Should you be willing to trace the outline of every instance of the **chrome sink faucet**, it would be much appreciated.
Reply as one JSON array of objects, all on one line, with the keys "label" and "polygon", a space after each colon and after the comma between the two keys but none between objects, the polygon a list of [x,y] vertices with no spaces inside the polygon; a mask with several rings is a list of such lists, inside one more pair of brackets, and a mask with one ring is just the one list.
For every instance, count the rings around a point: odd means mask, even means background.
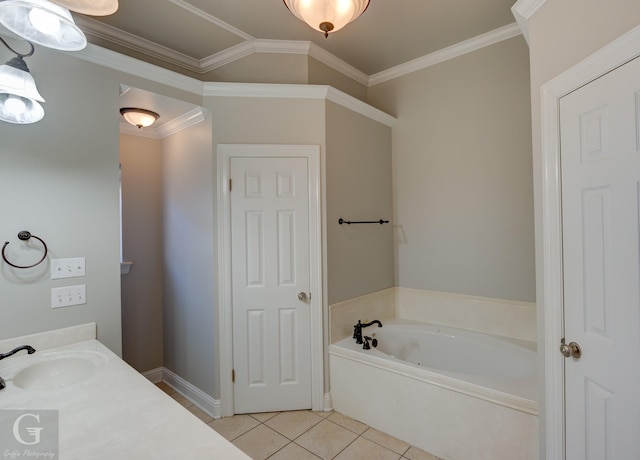
[{"label": "chrome sink faucet", "polygon": [[[32,347],[28,345],[24,345],[16,348],[4,354],[0,353],[0,360],[7,358],[15,354],[20,351],[25,350],[26,350],[28,354],[33,354],[36,350]],[[0,390],[5,388],[6,384],[4,380],[1,376],[0,379]]]}]

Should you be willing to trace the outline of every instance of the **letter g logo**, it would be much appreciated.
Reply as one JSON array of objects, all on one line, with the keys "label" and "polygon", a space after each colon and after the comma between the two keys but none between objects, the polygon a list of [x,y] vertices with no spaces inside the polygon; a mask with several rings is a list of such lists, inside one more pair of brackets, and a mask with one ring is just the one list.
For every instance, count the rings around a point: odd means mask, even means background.
[{"label": "letter g logo", "polygon": [[16,440],[22,444],[27,445],[34,445],[40,443],[40,437],[43,427],[27,427],[25,428],[28,435],[29,435],[34,439],[31,442],[25,441],[22,437],[20,433],[20,425],[23,419],[27,417],[31,417],[35,419],[39,424],[40,420],[40,414],[31,414],[27,413],[19,416],[16,420],[13,425],[13,433]]}]

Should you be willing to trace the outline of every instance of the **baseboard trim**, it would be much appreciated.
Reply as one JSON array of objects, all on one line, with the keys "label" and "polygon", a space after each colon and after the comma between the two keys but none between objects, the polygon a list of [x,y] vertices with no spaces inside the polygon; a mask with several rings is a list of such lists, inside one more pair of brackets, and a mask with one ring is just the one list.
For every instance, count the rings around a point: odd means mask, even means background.
[{"label": "baseboard trim", "polygon": [[154,383],[164,382],[185,398],[202,409],[202,410],[215,419],[221,418],[221,401],[214,398],[173,372],[167,368],[161,367],[142,373],[145,377]]}]

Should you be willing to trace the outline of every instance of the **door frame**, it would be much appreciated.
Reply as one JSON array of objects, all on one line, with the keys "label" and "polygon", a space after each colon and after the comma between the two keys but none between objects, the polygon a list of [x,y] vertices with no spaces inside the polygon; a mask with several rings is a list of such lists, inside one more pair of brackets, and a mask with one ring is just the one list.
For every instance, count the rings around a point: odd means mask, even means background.
[{"label": "door frame", "polygon": [[541,422],[541,434],[545,436],[544,448],[540,450],[540,457],[550,460],[565,459],[564,358],[558,350],[564,329],[561,188],[559,111],[561,98],[607,73],[640,56],[640,25],[636,27],[545,84],[541,88],[541,157],[534,156],[534,184],[539,189],[537,197],[540,201],[537,214],[537,244],[541,245],[538,254],[541,258],[537,279],[538,286],[538,349],[542,352],[544,377],[544,406],[539,413],[545,418]]},{"label": "door frame", "polygon": [[322,412],[324,399],[323,328],[323,307],[321,210],[320,145],[238,144],[218,144],[217,149],[218,205],[217,213],[218,245],[218,315],[220,387],[220,407],[222,416],[234,415],[234,398],[232,377],[233,363],[231,247],[231,208],[229,188],[230,160],[234,157],[304,157],[308,159],[309,187],[310,287],[311,297],[309,302],[311,327],[311,388],[312,410]]}]

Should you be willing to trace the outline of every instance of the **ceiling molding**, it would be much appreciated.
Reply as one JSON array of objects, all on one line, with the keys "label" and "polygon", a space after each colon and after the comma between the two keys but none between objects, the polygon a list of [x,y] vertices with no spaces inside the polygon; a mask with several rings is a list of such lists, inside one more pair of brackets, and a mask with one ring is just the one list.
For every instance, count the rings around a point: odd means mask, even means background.
[{"label": "ceiling molding", "polygon": [[206,20],[215,25],[222,28],[235,35],[245,40],[252,40],[254,37],[235,27],[221,20],[214,16],[199,9],[183,0],[166,0],[180,7],[201,18]]},{"label": "ceiling molding", "polygon": [[225,83],[212,82],[204,84],[203,96],[230,97],[281,98],[320,99],[330,101],[388,126],[394,126],[396,118],[354,97],[332,87],[324,85],[284,84]]},{"label": "ceiling molding", "polygon": [[531,17],[547,0],[519,0],[512,6],[511,10],[517,22],[528,45],[529,42],[529,31],[528,22]]},{"label": "ceiling molding", "polygon": [[374,74],[369,77],[369,86],[373,86],[411,73],[443,62],[477,50],[516,36],[520,35],[521,31],[517,23],[513,23],[456,44],[396,66],[384,71]]},{"label": "ceiling molding", "polygon": [[313,43],[310,43],[309,52],[309,56],[328,66],[361,84],[368,86],[369,84],[369,76],[365,73],[361,71],[317,45]]},{"label": "ceiling molding", "polygon": [[89,43],[85,49],[74,53],[65,53],[65,55],[71,56],[116,70],[124,73],[145,78],[151,81],[163,84],[195,94],[202,95],[203,87],[203,82],[198,80],[161,67],[115,52]]},{"label": "ceiling molding", "polygon": [[174,134],[187,128],[195,125],[205,120],[207,113],[206,109],[199,107],[195,107],[195,108],[174,119],[167,122],[159,126],[156,129],[161,138],[164,138]]},{"label": "ceiling molding", "polygon": [[124,134],[153,139],[159,140],[161,137],[157,130],[152,127],[142,128],[138,128],[122,120],[119,124],[119,130],[120,134]]},{"label": "ceiling molding", "polygon": [[201,72],[201,68],[200,61],[160,45],[104,23],[79,15],[74,18],[76,23],[88,36],[100,39],[129,49],[177,66],[196,73]]}]

